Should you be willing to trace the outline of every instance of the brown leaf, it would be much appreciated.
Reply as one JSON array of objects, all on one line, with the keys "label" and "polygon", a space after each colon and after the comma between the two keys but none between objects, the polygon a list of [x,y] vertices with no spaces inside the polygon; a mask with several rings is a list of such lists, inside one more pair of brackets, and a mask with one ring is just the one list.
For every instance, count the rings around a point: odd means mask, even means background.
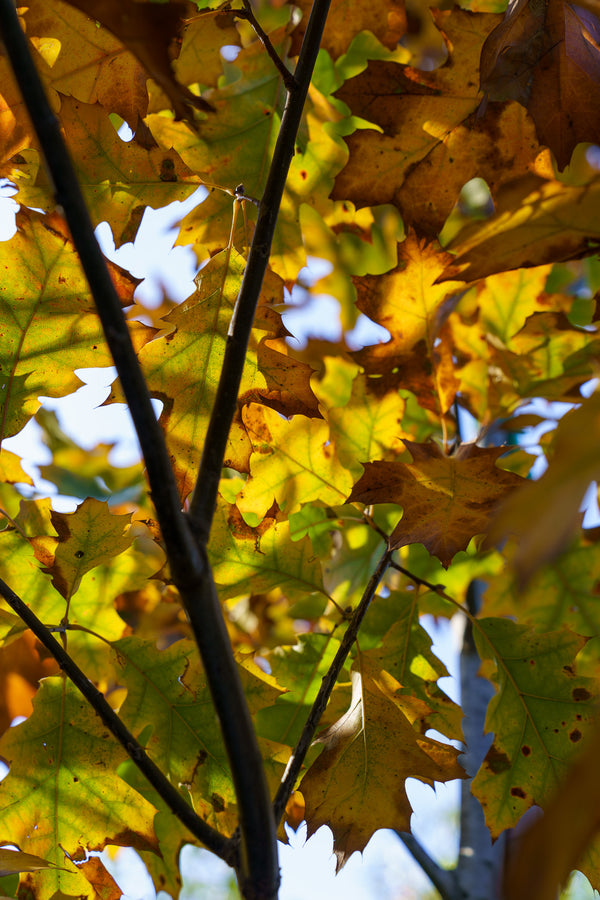
[{"label": "brown leaf", "polygon": [[527,108],[535,124],[538,139],[552,150],[561,169],[569,163],[572,151],[578,142],[600,142],[600,46],[600,21],[592,12],[562,0],[549,0],[541,3],[534,0],[520,0],[508,10],[503,22],[492,31],[482,48],[480,69],[481,87],[491,100],[515,100]]},{"label": "brown leaf", "polygon": [[346,138],[350,153],[348,163],[338,176],[331,196],[338,200],[350,200],[359,207],[393,203],[400,210],[405,226],[412,225],[418,233],[430,236],[437,234],[456,203],[462,186],[476,175],[485,179],[492,191],[508,179],[529,170],[550,175],[549,156],[538,144],[531,119],[519,105],[489,106],[482,116],[477,63],[481,45],[498,19],[495,15],[473,13],[456,8],[451,11],[433,11],[436,26],[444,35],[448,49],[448,62],[433,71],[423,71],[393,62],[371,61],[365,71],[346,82],[334,95],[350,107],[352,113],[379,126],[378,130],[360,129]]},{"label": "brown leaf", "polygon": [[173,2],[166,4],[128,0],[65,0],[99,22],[116,36],[140,61],[149,75],[168,96],[178,119],[190,119],[190,109],[197,109],[207,112],[213,109],[207,101],[191,93],[189,89],[176,80],[173,71],[170,51],[172,44],[180,38],[185,16],[196,9],[184,2]]},{"label": "brown leaf", "polygon": [[448,456],[433,442],[421,444],[404,440],[405,445],[413,457],[413,464],[381,461],[365,464],[365,473],[355,486],[348,500],[366,503],[396,503],[404,508],[403,516],[391,535],[391,545],[396,548],[415,543],[421,543],[447,567],[456,553],[465,549],[473,536],[486,532],[495,506],[523,481],[521,477],[496,467],[495,460],[506,451],[504,447],[480,448],[472,443],[462,444],[454,456]]},{"label": "brown leaf", "polygon": [[465,777],[463,769],[457,761],[458,750],[422,735],[414,729],[406,698],[400,696],[401,686],[389,673],[379,669],[377,665],[361,658],[360,670],[352,670],[352,698],[348,712],[317,738],[325,748],[302,780],[300,788],[305,800],[309,836],[323,824],[330,825],[334,835],[334,847],[338,871],[355,850],[362,851],[375,830],[386,827],[409,832],[412,810],[405,791],[405,779],[413,776],[428,784]]}]

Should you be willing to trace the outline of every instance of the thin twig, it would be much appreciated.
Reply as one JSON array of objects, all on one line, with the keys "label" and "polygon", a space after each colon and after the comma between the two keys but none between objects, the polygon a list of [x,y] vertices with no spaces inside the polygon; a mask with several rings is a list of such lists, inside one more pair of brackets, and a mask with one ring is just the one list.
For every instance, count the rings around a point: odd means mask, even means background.
[{"label": "thin twig", "polygon": [[294,154],[296,138],[331,0],[315,0],[311,12],[295,72],[297,88],[288,95],[264,193],[260,204],[255,231],[236,306],[236,311],[227,340],[221,376],[207,432],[197,479],[190,504],[189,517],[194,531],[200,543],[207,543],[214,513],[219,483],[229,432],[237,407],[238,394],[251,330],[268,262],[277,218],[290,165]]},{"label": "thin twig", "polygon": [[247,20],[251,25],[258,36],[269,56],[275,65],[282,77],[285,86],[288,92],[292,92],[298,89],[298,82],[294,74],[291,73],[280,58],[267,35],[256,18],[249,0],[242,0],[244,10],[231,10],[236,17]]},{"label": "thin twig", "polygon": [[446,870],[439,866],[411,833],[396,831],[396,833],[407,849],[429,878],[444,900],[463,900],[463,896],[458,883],[455,870]]},{"label": "thin twig", "polygon": [[232,865],[232,847],[227,839],[199,817],[162,772],[148,756],[143,748],[112,709],[101,692],[90,681],[59,642],[53,637],[49,630],[10,587],[0,578],[0,594],[16,614],[20,617],[52,655],[63,671],[85,698],[151,785],[175,815],[197,839],[221,858]]},{"label": "thin twig", "polygon": [[273,804],[275,819],[278,824],[289,798],[293,792],[297,778],[308,750],[313,740],[314,734],[345,661],[356,639],[361,624],[383,576],[390,563],[391,556],[394,551],[387,546],[372,575],[348,626],[337,652],[323,680],[298,741],[291,756]]}]

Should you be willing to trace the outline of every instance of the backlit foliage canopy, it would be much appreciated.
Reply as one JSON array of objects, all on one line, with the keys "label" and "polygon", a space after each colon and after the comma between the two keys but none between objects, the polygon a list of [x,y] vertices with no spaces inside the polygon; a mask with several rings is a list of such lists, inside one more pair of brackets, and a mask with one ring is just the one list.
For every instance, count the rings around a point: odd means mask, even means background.
[{"label": "backlit foliage canopy", "polygon": [[[244,786],[227,744],[227,697],[218,700],[219,680],[242,684],[270,798],[275,796],[292,752],[302,766],[275,806],[291,827],[330,825],[339,866],[381,827],[410,832],[407,776],[429,784],[467,777],[460,761],[461,710],[437,684],[446,673],[419,616],[468,617],[484,676],[496,687],[485,720],[494,740],[471,784],[493,838],[516,825],[532,806],[548,809],[544,830],[524,841],[511,897],[549,896],[575,865],[599,888],[597,732],[600,545],[596,528],[582,529],[581,500],[600,473],[600,400],[580,389],[599,374],[598,312],[600,216],[600,25],[595,2],[517,0],[505,16],[501,1],[332,0],[297,130],[287,127],[288,106],[305,73],[298,61],[315,40],[309,0],[167,2],[32,0],[16,10],[94,225],[107,221],[117,247],[135,240],[144,213],[197,194],[198,204],[179,223],[177,244],[193,249],[199,269],[192,295],[149,312],[136,297],[137,278],[109,263],[122,325],[101,322],[102,299],[83,273],[77,232],[64,221],[68,207],[43,161],[49,147],[27,107],[7,52],[0,52],[0,176],[17,188],[16,234],[0,245],[0,440],[11,438],[35,417],[53,456],[43,475],[79,502],[74,513],[59,512],[36,495],[17,455],[0,451],[0,571],[5,599],[16,593],[128,731],[119,744],[108,717],[84,698],[49,643],[34,637],[11,602],[0,607],[0,756],[10,769],[0,788],[0,841],[28,854],[0,861],[7,891],[25,898],[117,898],[120,890],[90,851],[117,844],[139,850],[158,889],[179,893],[178,857],[183,844],[204,842],[236,867],[244,897],[273,897],[277,887],[258,888],[236,848]],[[125,323],[151,398],[157,398],[182,532],[165,523],[156,491],[165,467],[142,437],[145,465],[115,468],[107,443],[85,452],[66,436],[38,398],[66,396],[81,384],[75,370],[113,365],[112,337]],[[254,253],[268,261],[229,416],[220,391]],[[319,313],[319,296],[329,293],[339,304],[340,338],[293,341],[282,320],[292,293]],[[541,443],[550,466],[538,483],[527,480],[535,458],[517,443],[542,416],[519,409],[533,398],[578,404]],[[270,248],[250,246],[275,175],[271,162],[284,135],[292,155]],[[204,600],[215,587],[235,662],[222,674],[202,643]],[[179,800],[210,826],[213,843],[180,821],[157,781],[137,771],[143,748]],[[357,345],[350,332],[363,316],[388,332],[379,342]],[[541,852],[550,860],[548,894],[522,874]],[[122,366],[106,404],[131,401]],[[480,610],[469,603],[469,586],[477,578],[488,584]],[[303,270],[309,256],[327,262],[314,284]],[[213,429],[225,428],[222,453],[212,462]],[[212,505],[204,466],[221,480]],[[477,422],[477,442],[465,442],[466,419]],[[576,835],[563,833],[570,814],[583,823]],[[324,711],[313,706],[322,682],[328,689]],[[316,0],[312,14],[323,18],[328,4]]]}]

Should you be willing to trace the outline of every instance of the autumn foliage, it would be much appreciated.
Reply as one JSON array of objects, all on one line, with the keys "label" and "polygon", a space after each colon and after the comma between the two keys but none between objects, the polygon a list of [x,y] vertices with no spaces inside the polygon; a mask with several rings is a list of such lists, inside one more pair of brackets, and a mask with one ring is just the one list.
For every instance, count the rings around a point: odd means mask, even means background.
[{"label": "autumn foliage", "polygon": [[[580,505],[589,484],[600,477],[600,399],[580,389],[597,375],[600,213],[600,26],[595,2],[517,0],[506,17],[496,0],[469,0],[436,8],[424,0],[332,1],[297,132],[288,134],[286,100],[298,90],[296,62],[312,39],[309,0],[247,3],[32,0],[16,11],[64,138],[93,224],[108,222],[117,247],[134,240],[145,210],[184,200],[204,184],[204,197],[180,223],[176,242],[194,251],[199,267],[193,295],[148,311],[136,297],[137,278],[109,262],[109,272],[150,397],[157,400],[178,507],[172,520],[194,539],[183,544],[162,516],[153,449],[141,440],[147,466],[114,467],[107,443],[86,453],[63,433],[38,398],[66,396],[81,384],[75,370],[113,365],[112,332],[96,312],[103,300],[81,270],[79,236],[64,221],[68,210],[43,162],[48,152],[6,54],[0,51],[0,175],[17,188],[17,232],[0,246],[0,439],[10,438],[36,417],[53,457],[41,474],[80,502],[74,513],[58,512],[36,495],[18,457],[3,447],[0,457],[0,570],[6,602],[0,608],[0,755],[10,769],[0,788],[0,844],[17,845],[26,856],[0,861],[1,873],[22,872],[1,888],[24,898],[117,898],[121,891],[90,851],[117,844],[138,849],[157,887],[178,896],[178,857],[183,844],[207,842],[179,819],[157,783],[137,769],[143,751],[215,839],[211,847],[236,868],[244,897],[275,897],[276,887],[260,891],[239,852],[240,788],[225,731],[201,637],[204,598],[215,586],[262,760],[267,794],[289,825],[331,826],[339,867],[381,827],[410,832],[406,777],[432,783],[466,778],[460,755],[462,711],[437,684],[446,673],[419,616],[468,619],[485,678],[495,686],[484,726],[494,739],[470,786],[494,840],[536,806],[548,814],[515,848],[504,896],[548,899],[576,866],[600,890],[597,714],[600,552],[598,529],[582,527]],[[231,407],[222,453],[211,459],[235,320],[244,314],[247,272],[260,254],[268,262]],[[292,341],[282,319],[295,287],[294,302],[333,295],[340,308],[340,339]],[[102,713],[82,696],[48,642],[34,638],[10,598],[15,592],[138,743],[115,739]],[[273,176],[271,161],[281,129],[293,152],[270,249],[252,245]],[[531,481],[527,435],[544,416],[520,408],[534,397],[577,405],[540,441],[550,465],[539,481]],[[357,346],[350,334],[361,315],[387,330],[380,342]],[[131,401],[121,367],[106,404]],[[330,264],[314,284],[301,272],[309,256]],[[292,752],[303,767],[288,788],[279,787]],[[542,856],[551,862],[545,881],[531,878],[531,865]],[[487,586],[478,610],[469,589],[476,578]],[[477,424],[477,442],[464,440],[468,413]],[[204,469],[221,481],[213,504]],[[312,14],[324,17],[327,3],[317,0]]]}]

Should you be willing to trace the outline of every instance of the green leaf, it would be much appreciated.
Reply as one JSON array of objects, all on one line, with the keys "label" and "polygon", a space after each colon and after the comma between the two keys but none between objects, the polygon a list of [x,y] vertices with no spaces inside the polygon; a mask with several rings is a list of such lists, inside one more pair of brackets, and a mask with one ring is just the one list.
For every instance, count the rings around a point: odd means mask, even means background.
[{"label": "green leaf", "polygon": [[291,540],[288,521],[278,522],[270,518],[263,519],[260,527],[254,529],[245,524],[237,507],[219,503],[212,528],[209,555],[213,568],[215,580],[220,589],[220,596],[224,599],[247,593],[261,593],[278,587],[291,599],[297,599],[308,593],[324,593],[320,560],[315,556],[310,539]]},{"label": "green leaf", "polygon": [[544,808],[567,769],[579,744],[590,730],[596,711],[594,695],[596,690],[595,681],[577,677],[574,660],[585,644],[585,639],[566,629],[546,634],[535,634],[525,626],[505,619],[476,619],[474,634],[480,656],[494,664],[484,664],[484,673],[497,680],[498,692],[490,702],[486,718],[486,732],[494,732],[494,740],[472,785],[473,792],[482,804],[487,824],[494,839],[506,828],[512,827],[533,804]]},{"label": "green leaf", "polygon": [[[70,239],[66,235],[63,220],[56,215],[47,216],[21,211],[18,218],[19,230],[10,243],[10,260],[3,249],[0,270],[0,315],[4,325],[0,339],[0,371],[2,375],[2,416],[0,422],[0,439],[18,432],[39,407],[38,395],[58,397],[73,392],[81,383],[72,370],[87,366],[107,366],[112,364],[89,290]],[[110,265],[123,305],[131,303],[137,280],[116,266]],[[148,329],[138,323],[133,327],[132,335],[137,348],[149,337]],[[17,284],[18,304],[14,299]]]},{"label": "green leaf", "polygon": [[115,776],[115,769],[127,755],[74,687],[62,677],[44,679],[34,703],[34,712],[27,721],[5,733],[0,743],[0,752],[11,769],[0,787],[0,806],[5,834],[25,852],[31,852],[65,868],[43,871],[36,880],[37,897],[47,900],[56,892],[95,898],[94,888],[74,865],[65,866],[65,852],[76,858],[83,843],[91,848],[102,849],[107,843],[149,849],[156,846],[153,827],[154,808],[135,791]]}]

